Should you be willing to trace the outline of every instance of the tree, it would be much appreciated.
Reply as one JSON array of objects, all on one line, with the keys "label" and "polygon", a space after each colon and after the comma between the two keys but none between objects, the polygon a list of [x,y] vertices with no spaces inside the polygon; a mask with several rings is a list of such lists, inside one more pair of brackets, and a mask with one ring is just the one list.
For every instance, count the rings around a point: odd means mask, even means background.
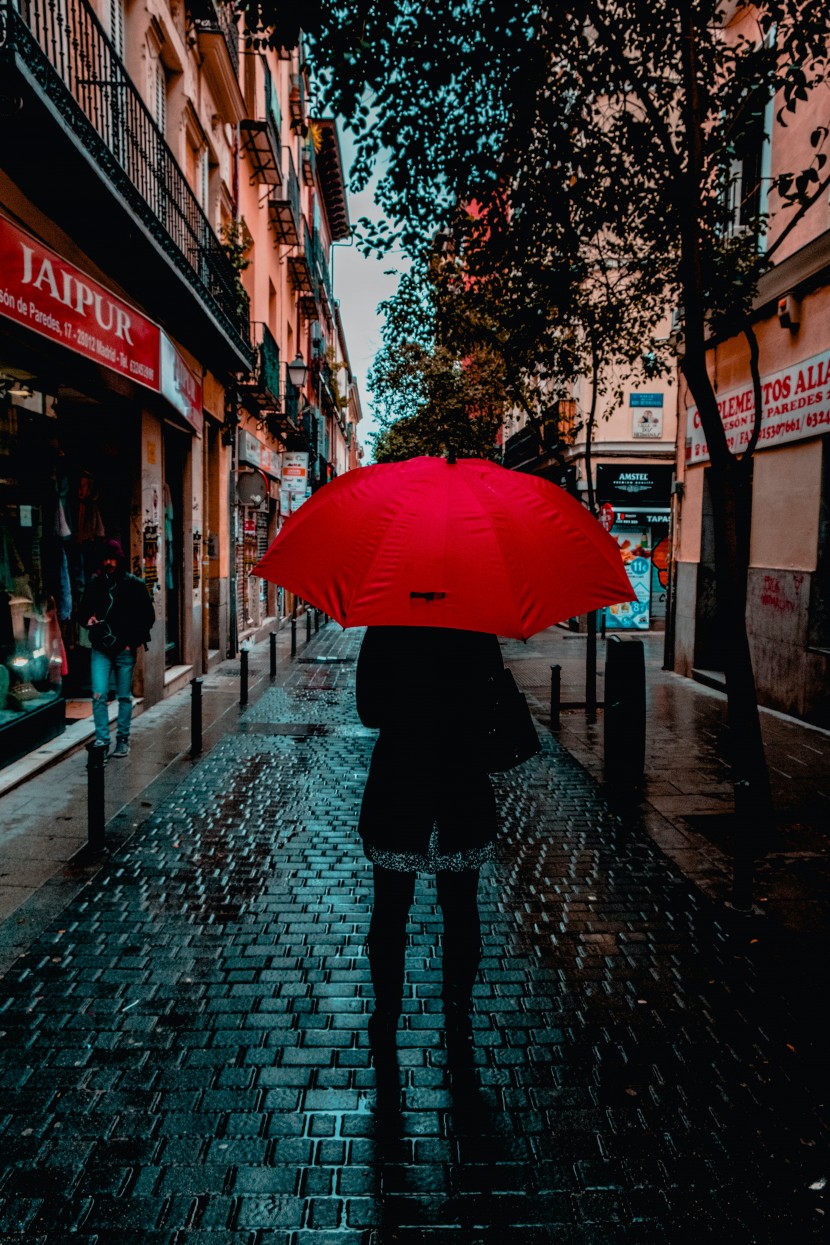
[{"label": "tree", "polygon": [[375,461],[392,461],[422,453],[497,458],[497,438],[508,404],[503,369],[497,356],[485,344],[468,342],[461,351],[457,341],[445,343],[436,324],[438,307],[435,282],[422,285],[419,277],[411,271],[402,277],[397,294],[383,306],[386,312],[383,333],[384,343],[369,376],[382,429],[373,444]]},{"label": "tree", "polygon": [[[779,133],[811,107],[828,80],[828,34],[825,7],[806,0],[563,0],[546,5],[494,6],[475,0],[424,0],[417,6],[401,6],[398,0],[359,0],[348,8],[335,2],[308,30],[325,100],[353,126],[359,140],[358,182],[382,148],[388,158],[379,197],[404,245],[416,249],[466,203],[477,201],[487,220],[487,245],[478,254],[484,268],[508,251],[517,267],[510,277],[514,291],[521,284],[523,243],[533,282],[547,261],[561,274],[572,260],[576,273],[568,292],[590,277],[601,303],[602,281],[624,271],[635,303],[651,306],[658,293],[684,310],[682,370],[698,408],[710,452],[718,598],[725,641],[725,666],[737,811],[746,826],[769,815],[770,801],[745,619],[748,548],[748,482],[761,408],[760,366],[751,310],[759,278],[803,215],[826,195],[829,117],[819,116],[806,157],[791,143],[793,167],[778,172],[773,183],[740,192],[738,229],[726,218],[734,171],[758,135],[758,120],[774,98],[774,126]],[[756,430],[741,456],[730,453],[707,367],[707,351],[714,340],[744,335],[756,394]],[[581,347],[601,344],[575,309],[595,305],[569,296],[556,303],[574,310],[563,335]],[[652,335],[643,352],[662,360],[666,353]],[[256,8],[266,27],[276,15],[268,0]],[[365,244],[383,247],[383,234],[365,234]],[[770,247],[758,243],[775,226]]]}]

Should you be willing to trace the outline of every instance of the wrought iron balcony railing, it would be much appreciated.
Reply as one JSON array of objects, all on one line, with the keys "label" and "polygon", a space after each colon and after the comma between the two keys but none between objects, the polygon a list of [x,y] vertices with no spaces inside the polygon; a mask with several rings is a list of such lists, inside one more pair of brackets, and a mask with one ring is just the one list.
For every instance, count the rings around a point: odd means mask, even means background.
[{"label": "wrought iron balcony railing", "polygon": [[247,299],[240,296],[234,269],[150,111],[139,94],[93,10],[85,0],[16,0],[15,6],[0,0],[6,29],[6,50],[20,57],[40,89],[92,155],[114,190],[138,217],[215,317],[238,351],[249,359]]},{"label": "wrought iron balcony railing", "polygon": [[195,28],[199,34],[208,37],[218,34],[222,38],[235,73],[238,78],[240,61],[238,17],[234,5],[223,0],[187,0],[187,7],[190,12]]},{"label": "wrought iron balcony railing", "polygon": [[255,356],[255,363],[251,373],[240,385],[240,394],[246,406],[261,410],[281,410],[280,363],[279,346],[267,326],[259,321],[251,325]]},{"label": "wrought iron balcony railing", "polygon": [[300,202],[300,184],[296,173],[290,148],[286,148],[286,176],[280,188],[268,203],[270,220],[279,244],[290,246],[298,245],[300,238],[301,209]]},{"label": "wrought iron balcony railing", "polygon": [[319,282],[331,305],[333,301],[333,294],[328,259],[322,240],[320,232],[315,230],[312,239],[312,251]]},{"label": "wrought iron balcony railing", "polygon": [[303,217],[302,232],[302,243],[296,253],[288,257],[288,268],[290,281],[296,294],[301,313],[308,320],[315,319],[319,285],[314,264],[312,238],[307,223]]},{"label": "wrought iron balcony railing", "polygon": [[310,455],[316,456],[318,452],[318,437],[319,421],[317,409],[309,405],[303,412],[301,418],[301,429],[307,443]]}]

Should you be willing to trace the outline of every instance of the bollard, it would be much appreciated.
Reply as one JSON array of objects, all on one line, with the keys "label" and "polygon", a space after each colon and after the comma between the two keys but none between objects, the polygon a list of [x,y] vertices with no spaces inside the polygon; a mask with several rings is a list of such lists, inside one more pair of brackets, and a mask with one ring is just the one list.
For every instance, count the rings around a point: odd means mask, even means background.
[{"label": "bollard", "polygon": [[269,638],[270,650],[270,677],[275,679],[277,672],[277,637],[276,632],[272,631]]},{"label": "bollard", "polygon": [[104,773],[105,761],[108,751],[108,744],[95,741],[87,745],[88,759],[87,765],[88,775],[88,848],[95,853],[105,851],[105,826],[106,822],[105,805],[105,777]]},{"label": "bollard", "polygon": [[310,610],[307,607],[306,612],[306,642],[308,643],[311,638],[311,629],[312,625],[311,614]]},{"label": "bollard", "polygon": [[597,674],[597,611],[590,611],[587,616],[586,675],[585,696],[586,720],[590,723],[595,723],[597,714],[597,694],[596,690]]},{"label": "bollard", "polygon": [[604,753],[604,768],[606,781],[630,785],[638,785],[643,778],[645,754],[645,670],[643,641],[612,636],[608,639],[605,674]]},{"label": "bollard", "polygon": [[248,649],[243,647],[240,652],[240,706],[244,707],[248,702]]},{"label": "bollard", "polygon": [[292,659],[296,654],[297,649],[296,622],[296,618],[292,617],[291,622],[291,653]]},{"label": "bollard", "polygon": [[202,750],[202,679],[197,677],[190,680],[191,686],[191,756],[195,757],[201,754]]},{"label": "bollard", "polygon": [[319,631],[320,622],[319,619],[320,611],[315,608],[314,613],[314,631],[316,635]]},{"label": "bollard", "polygon": [[561,729],[561,720],[560,716],[561,706],[561,666],[557,664],[550,666],[551,675],[550,682],[550,730],[555,731]]}]

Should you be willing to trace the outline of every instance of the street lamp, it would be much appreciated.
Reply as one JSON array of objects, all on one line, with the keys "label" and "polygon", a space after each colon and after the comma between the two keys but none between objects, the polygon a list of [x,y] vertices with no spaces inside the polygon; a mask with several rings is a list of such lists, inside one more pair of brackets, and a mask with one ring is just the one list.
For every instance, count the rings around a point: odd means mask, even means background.
[{"label": "street lamp", "polygon": [[287,366],[288,379],[294,387],[301,390],[304,388],[308,375],[309,369],[303,358],[302,354],[299,351],[295,357]]}]

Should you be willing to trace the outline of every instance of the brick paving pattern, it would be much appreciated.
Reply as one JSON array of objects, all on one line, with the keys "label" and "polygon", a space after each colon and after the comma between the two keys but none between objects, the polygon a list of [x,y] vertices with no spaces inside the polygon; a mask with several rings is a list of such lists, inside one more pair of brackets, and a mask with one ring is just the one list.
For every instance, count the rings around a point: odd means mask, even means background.
[{"label": "brick paving pattern", "polygon": [[316,660],[299,660],[262,694],[0,982],[0,1242],[33,1245],[236,1245],[471,1245],[478,1244],[637,1245],[641,1242],[802,1242],[825,1239],[826,1120],[822,1112],[823,1034],[808,1010],[794,1008],[781,974],[771,975],[750,923],[731,918],[687,882],[636,823],[608,806],[594,778],[546,734],[540,757],[496,781],[504,828],[497,859],[483,870],[481,894],[485,956],[475,994],[476,1086],[449,1075],[440,1005],[440,930],[432,878],[420,877],[411,916],[404,1017],[399,1031],[400,1111],[378,1102],[366,1034],[372,994],[365,952],[372,879],[354,830],[374,734],[360,726],[353,707],[354,660],[360,637],[331,626],[314,641]]}]

